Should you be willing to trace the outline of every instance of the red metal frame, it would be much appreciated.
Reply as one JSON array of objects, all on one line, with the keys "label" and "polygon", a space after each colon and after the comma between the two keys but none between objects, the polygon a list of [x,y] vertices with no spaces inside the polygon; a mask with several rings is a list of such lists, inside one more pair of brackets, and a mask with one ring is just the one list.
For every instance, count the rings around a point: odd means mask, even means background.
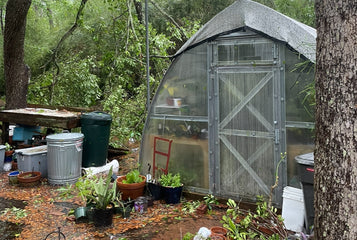
[{"label": "red metal frame", "polygon": [[[163,155],[161,156],[166,156],[167,160],[166,161],[166,165],[165,169],[161,168],[162,171],[166,174],[168,174],[168,167],[170,156],[171,149],[171,145],[173,140],[160,137],[154,137],[154,144],[153,161],[153,176],[155,179],[155,170],[159,170],[159,168],[155,165],[156,163],[156,154]],[[163,141],[168,142],[168,151],[166,152],[164,152],[157,150],[157,141]]]}]

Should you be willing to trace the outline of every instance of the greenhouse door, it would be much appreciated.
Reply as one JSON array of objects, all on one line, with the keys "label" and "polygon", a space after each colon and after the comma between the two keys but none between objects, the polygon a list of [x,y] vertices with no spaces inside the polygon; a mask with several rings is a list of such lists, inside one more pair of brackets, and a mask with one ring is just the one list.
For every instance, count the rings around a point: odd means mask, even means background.
[{"label": "greenhouse door", "polygon": [[280,133],[280,117],[279,72],[275,66],[263,66],[259,67],[245,66],[230,66],[228,67],[216,67],[214,71],[213,90],[215,98],[212,110],[215,112],[215,118],[210,120],[214,122],[215,130],[214,142],[215,147],[214,168],[214,192],[219,195],[250,200],[255,200],[257,195],[269,196],[270,188],[275,182],[275,170],[280,157],[279,137]]}]

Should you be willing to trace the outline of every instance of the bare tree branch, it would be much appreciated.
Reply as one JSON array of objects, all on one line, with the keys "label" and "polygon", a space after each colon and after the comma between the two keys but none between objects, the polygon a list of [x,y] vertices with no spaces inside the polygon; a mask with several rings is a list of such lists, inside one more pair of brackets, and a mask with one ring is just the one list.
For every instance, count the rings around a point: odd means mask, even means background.
[{"label": "bare tree branch", "polygon": [[153,1],[154,0],[149,0],[154,6],[155,7],[165,16],[178,28],[181,33],[185,38],[185,39],[189,38],[187,36],[179,24],[168,14]]}]

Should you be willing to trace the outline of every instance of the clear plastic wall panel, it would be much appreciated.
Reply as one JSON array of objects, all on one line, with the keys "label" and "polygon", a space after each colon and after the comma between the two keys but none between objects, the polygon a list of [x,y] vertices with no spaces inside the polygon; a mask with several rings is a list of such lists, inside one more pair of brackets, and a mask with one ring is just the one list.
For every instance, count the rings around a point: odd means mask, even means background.
[{"label": "clear plastic wall panel", "polygon": [[[142,170],[144,174],[150,163],[151,169],[150,174],[153,174],[153,160],[155,137],[163,138],[168,140],[172,140],[171,150],[168,152],[169,146],[166,142],[160,141],[156,141],[155,150],[169,154],[169,159],[165,156],[158,154],[155,155],[155,165],[159,170],[155,169],[155,178],[157,179],[164,172],[160,170],[166,168],[167,159],[168,161],[168,171],[174,173],[180,173],[183,182],[186,186],[197,187],[208,189],[209,185],[209,180],[208,176],[209,172],[208,159],[208,132],[201,129],[208,129],[207,122],[188,122],[176,120],[151,119],[151,123],[145,136],[141,159]],[[159,130],[155,127],[162,126]]]},{"label": "clear plastic wall panel", "polygon": [[186,52],[178,57],[173,63],[166,74],[161,85],[157,92],[156,100],[153,104],[154,111],[153,114],[158,115],[185,116],[207,116],[207,48],[206,44],[203,44]]},{"label": "clear plastic wall panel", "polygon": [[295,160],[295,157],[305,153],[309,153],[314,151],[314,137],[315,133],[314,133],[313,129],[293,128],[287,128],[287,167],[288,181],[288,185],[295,187],[300,188],[300,183],[298,173],[298,165]]},{"label": "clear plastic wall panel", "polygon": [[218,57],[217,61],[218,65],[227,65],[250,64],[269,64],[273,63],[274,54],[274,44],[268,40],[262,39],[258,39],[254,38],[249,40],[245,39],[234,41],[223,42],[218,44]]},{"label": "clear plastic wall panel", "polygon": [[186,186],[202,188],[207,189],[209,188],[209,180],[208,151],[208,139],[181,137],[176,137],[176,136],[171,139],[173,139],[173,143],[169,167],[169,172],[179,172],[181,176],[183,182]]},{"label": "clear plastic wall panel", "polygon": [[314,77],[314,65],[307,60],[303,59],[301,55],[286,48],[285,54],[286,62],[285,78],[286,94],[286,121],[314,122],[314,107],[313,103],[314,93],[310,96],[306,96],[306,89],[308,86],[313,87]]},{"label": "clear plastic wall panel", "polygon": [[[188,186],[204,188],[208,189],[209,185],[208,150],[208,118],[207,114],[208,110],[207,75],[207,44],[202,44],[194,48],[185,52],[176,58],[168,70],[157,91],[151,107],[144,131],[140,160],[143,173],[149,164],[153,165],[154,139],[158,136],[172,141],[170,154],[168,171],[174,173],[179,172],[185,185]],[[158,168],[165,168],[161,165],[166,165],[166,158],[158,155],[156,162],[159,164]]]}]

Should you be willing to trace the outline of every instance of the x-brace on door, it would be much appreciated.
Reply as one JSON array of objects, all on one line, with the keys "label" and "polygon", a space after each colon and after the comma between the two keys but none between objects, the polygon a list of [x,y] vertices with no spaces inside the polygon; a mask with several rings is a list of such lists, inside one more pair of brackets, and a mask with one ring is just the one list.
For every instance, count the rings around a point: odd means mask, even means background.
[{"label": "x-brace on door", "polygon": [[[213,161],[211,158],[214,167],[211,168],[214,185],[213,192],[218,195],[253,200],[258,195],[269,196],[271,187],[275,181],[276,166],[280,156],[280,139],[281,129],[280,93],[280,72],[274,60],[277,56],[274,43],[267,41],[260,41],[259,44],[267,42],[265,48],[270,48],[272,61],[268,61],[270,56],[266,49],[262,49],[261,45],[254,46],[255,41],[250,44],[250,51],[240,46],[231,48],[227,51],[227,42],[224,46],[228,56],[223,61],[219,61],[220,49],[220,41],[213,46],[213,52],[216,56],[211,66],[211,77],[210,81],[212,94],[214,96],[213,105],[210,109],[211,113],[210,123],[214,125],[213,143],[209,146],[214,147]],[[242,56],[232,56],[246,53],[252,54],[246,59],[258,59],[257,64],[249,64],[249,60],[245,62]],[[274,196],[274,200],[280,200],[280,196]],[[234,62],[228,62],[230,57],[234,58]],[[263,56],[259,56],[259,50]]]}]

